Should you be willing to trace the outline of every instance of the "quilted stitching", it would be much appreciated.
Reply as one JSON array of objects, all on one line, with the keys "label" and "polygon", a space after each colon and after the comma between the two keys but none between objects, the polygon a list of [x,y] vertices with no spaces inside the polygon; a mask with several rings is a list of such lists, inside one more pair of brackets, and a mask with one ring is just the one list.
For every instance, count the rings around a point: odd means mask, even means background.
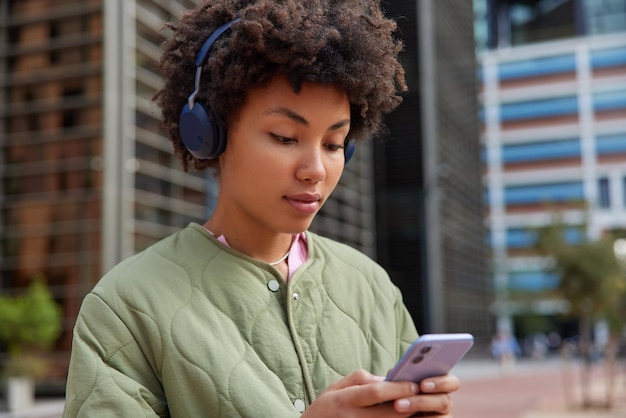
[{"label": "quilted stitching", "polygon": [[[358,368],[364,368],[378,374],[384,374],[404,349],[398,343],[399,335],[415,336],[408,314],[401,304],[399,292],[391,283],[382,269],[357,251],[313,234],[308,235],[310,260],[301,267],[287,285],[274,268],[221,245],[200,226],[193,224],[187,228],[119,266],[99,284],[98,292],[106,295],[111,307],[132,332],[143,352],[135,350],[157,368],[154,375],[163,380],[172,417],[205,415],[208,411],[218,417],[251,416],[295,417],[299,415],[292,404],[295,399],[310,401],[332,382]],[[278,278],[282,286],[275,294],[267,288],[268,280]],[[127,391],[141,383],[122,380],[118,384]],[[301,297],[296,303],[290,295],[297,291]],[[99,315],[103,312],[93,311],[84,314]],[[408,330],[396,327],[408,323]],[[123,416],[124,405],[120,404],[120,412]],[[135,361],[128,359],[130,368]]]}]

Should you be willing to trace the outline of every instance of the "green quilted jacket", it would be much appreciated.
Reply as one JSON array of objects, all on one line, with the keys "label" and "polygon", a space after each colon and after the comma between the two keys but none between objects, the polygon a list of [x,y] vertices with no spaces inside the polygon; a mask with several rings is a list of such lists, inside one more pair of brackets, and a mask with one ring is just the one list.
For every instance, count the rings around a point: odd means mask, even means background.
[{"label": "green quilted jacket", "polygon": [[255,260],[221,244],[198,224],[191,225],[121,263],[104,276],[91,293],[85,297],[75,328],[64,417],[297,417],[331,383],[360,368],[383,376],[416,337],[417,333],[399,292],[379,265],[354,249],[312,233],[307,233],[309,257],[287,284],[278,271],[266,263]]}]

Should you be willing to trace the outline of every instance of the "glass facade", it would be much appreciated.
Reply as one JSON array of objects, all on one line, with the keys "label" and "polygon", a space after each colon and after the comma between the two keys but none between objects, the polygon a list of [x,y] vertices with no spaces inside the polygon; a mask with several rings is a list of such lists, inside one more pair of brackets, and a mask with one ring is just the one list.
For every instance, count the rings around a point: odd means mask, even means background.
[{"label": "glass facade", "polygon": [[579,158],[581,152],[579,139],[566,139],[562,140],[535,141],[528,143],[504,145],[502,148],[502,158],[503,164],[525,163],[534,162],[562,160],[572,158]]},{"label": "glass facade", "polygon": [[609,178],[603,177],[598,180],[598,206],[601,208],[610,208],[611,204],[610,200]]},{"label": "glass facade", "polygon": [[[488,47],[478,54],[480,68],[483,159],[485,165],[484,198],[488,205],[486,221],[489,229],[494,281],[499,306],[504,307],[498,314],[501,328],[511,327],[515,309],[531,309],[522,303],[506,305],[520,295],[538,300],[548,297],[557,282],[548,272],[548,261],[532,251],[535,240],[532,229],[550,223],[553,210],[561,210],[565,221],[571,226],[565,239],[578,243],[582,238],[579,226],[584,222],[588,224],[585,234],[592,239],[608,231],[624,230],[626,223],[626,203],[624,183],[626,172],[626,38],[625,1],[570,0],[566,1],[487,0]],[[553,304],[555,314],[563,307]]]},{"label": "glass facade", "polygon": [[[481,12],[475,16],[482,21],[476,23],[477,31],[477,41],[484,47],[493,49],[519,46],[541,42],[551,42],[555,40],[572,38],[578,36],[589,36],[618,33],[626,31],[626,7],[623,0],[474,0],[475,6]],[[487,18],[483,19],[486,14]]]},{"label": "glass facade", "polygon": [[590,35],[594,35],[621,32],[626,32],[626,3],[622,0],[583,0],[583,14],[585,23],[586,33]]},{"label": "glass facade", "polygon": [[512,0],[507,2],[508,7],[500,9],[501,17],[498,23],[502,22],[502,31],[498,32],[500,42],[508,42],[511,46],[570,37],[576,35],[575,0],[541,0],[530,2],[523,0]]},{"label": "glass facade", "polygon": [[0,291],[8,294],[28,284],[35,277],[44,276],[55,299],[63,305],[64,333],[58,344],[60,351],[69,348],[73,322],[84,293],[101,271],[102,206],[103,168],[102,120],[103,80],[103,32],[102,5],[99,1],[69,0],[63,2],[19,1],[1,0],[0,6],[0,167]]},{"label": "glass facade", "polygon": [[133,87],[135,92],[133,150],[134,165],[133,169],[134,179],[132,183],[134,198],[133,208],[134,218],[133,252],[139,251],[190,222],[203,220],[208,216],[205,205],[207,186],[207,174],[202,172],[182,172],[177,157],[173,154],[169,140],[160,129],[160,110],[153,104],[151,99],[161,85],[161,80],[155,65],[160,53],[159,46],[165,39],[166,32],[162,30],[163,22],[170,20],[184,8],[193,7],[198,1],[183,1],[178,4],[155,1],[137,1],[134,40],[134,76]]}]

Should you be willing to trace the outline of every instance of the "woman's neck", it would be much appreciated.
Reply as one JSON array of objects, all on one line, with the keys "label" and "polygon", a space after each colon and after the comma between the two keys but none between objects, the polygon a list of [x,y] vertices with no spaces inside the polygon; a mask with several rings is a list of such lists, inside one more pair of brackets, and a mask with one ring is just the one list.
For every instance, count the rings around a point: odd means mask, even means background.
[{"label": "woman's neck", "polygon": [[287,256],[293,240],[293,234],[266,231],[264,232],[236,225],[229,225],[228,222],[220,222],[212,216],[203,226],[217,237],[224,236],[229,246],[234,249],[253,258],[257,259],[276,266],[286,263]]}]

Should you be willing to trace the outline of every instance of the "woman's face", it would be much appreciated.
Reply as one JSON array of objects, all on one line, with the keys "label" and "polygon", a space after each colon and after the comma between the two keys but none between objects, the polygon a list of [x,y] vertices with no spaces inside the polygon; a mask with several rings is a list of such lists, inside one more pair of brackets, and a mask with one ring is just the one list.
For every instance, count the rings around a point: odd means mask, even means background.
[{"label": "woman's face", "polygon": [[228,219],[249,232],[297,233],[307,229],[318,211],[337,185],[344,166],[344,143],[350,127],[350,104],[346,93],[332,86],[305,83],[297,95],[285,77],[275,77],[265,87],[251,90],[238,118],[228,126],[228,143],[225,151],[220,158],[221,186],[218,206],[225,210]]}]

